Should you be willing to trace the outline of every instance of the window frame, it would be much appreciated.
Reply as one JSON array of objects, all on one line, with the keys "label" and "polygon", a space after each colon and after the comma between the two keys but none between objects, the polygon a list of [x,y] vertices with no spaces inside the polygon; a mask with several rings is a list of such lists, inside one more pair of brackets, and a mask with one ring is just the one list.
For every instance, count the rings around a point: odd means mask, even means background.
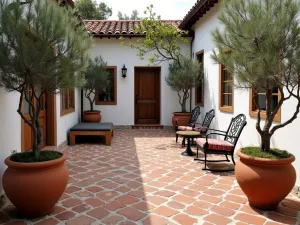
[{"label": "window frame", "polygon": [[[223,85],[224,81],[225,71],[225,66],[223,64],[219,64],[219,110],[223,112],[233,113],[234,111],[234,77],[232,74],[232,94],[231,92],[232,98],[232,106],[230,106],[224,105],[223,95],[224,95]],[[225,93],[229,95],[231,93]]]},{"label": "window frame", "polygon": [[[65,89],[63,93],[64,93],[66,101],[66,106],[68,107],[64,109],[62,106],[63,101],[62,97],[63,99],[62,90],[60,93],[60,112],[61,116],[62,116],[75,112],[75,88],[67,88],[69,89]],[[70,96],[70,90],[72,93],[72,103],[73,107],[71,107],[69,106],[70,98],[69,100]]]},{"label": "window frame", "polygon": [[95,105],[117,105],[117,66],[105,66],[105,69],[113,69],[114,71],[114,92],[113,90],[114,96],[114,101],[106,102],[108,101],[101,101],[97,99],[98,93],[99,95],[99,90],[96,90],[95,93]]},{"label": "window frame", "polygon": [[[204,77],[205,78],[204,74],[203,74],[202,87],[202,96],[199,96],[199,93],[200,85],[197,85],[195,88],[195,105],[197,106],[204,107],[205,87],[205,81]],[[198,51],[195,55],[196,55],[196,59],[198,62],[198,56],[202,54],[203,60],[203,71],[204,69],[204,49],[200,50],[202,51]],[[200,99],[203,101],[198,102],[198,99]]]},{"label": "window frame", "polygon": [[[256,107],[254,102],[253,95],[253,88],[250,88],[249,91],[249,113],[250,117],[255,118],[259,117],[258,116],[258,112],[257,108],[255,111],[254,108]],[[273,121],[277,122],[281,122],[281,106],[275,116]],[[266,119],[266,111],[262,110],[261,111],[261,119]],[[277,94],[274,94],[278,96],[278,102],[279,102],[281,98],[281,94],[279,89]],[[273,93],[272,95],[274,95]]]}]

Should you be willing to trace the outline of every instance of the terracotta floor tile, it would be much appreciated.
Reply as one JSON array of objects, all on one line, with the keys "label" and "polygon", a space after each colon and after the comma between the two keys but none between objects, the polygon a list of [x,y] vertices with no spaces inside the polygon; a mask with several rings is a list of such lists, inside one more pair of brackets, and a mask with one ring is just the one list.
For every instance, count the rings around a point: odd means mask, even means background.
[{"label": "terracotta floor tile", "polygon": [[136,209],[131,207],[127,207],[127,208],[122,209],[118,211],[118,214],[122,215],[129,219],[133,221],[137,221],[145,217],[146,215],[145,213],[141,212]]},{"label": "terracotta floor tile", "polygon": [[209,215],[205,217],[204,216],[204,220],[210,222],[214,224],[223,225],[229,224],[231,221],[231,219],[228,219],[228,218],[221,215],[215,214],[211,214]]},{"label": "terracotta floor tile", "polygon": [[196,219],[189,216],[185,214],[179,214],[174,217],[173,218],[174,220],[180,224],[185,225],[192,225],[196,223],[197,221]]},{"label": "terracotta floor tile", "polygon": [[105,209],[101,207],[97,208],[96,208],[86,213],[88,214],[88,215],[97,219],[100,220],[108,216],[109,215],[109,211],[108,211]]},{"label": "terracotta floor tile", "polygon": [[169,221],[166,219],[162,217],[156,215],[152,215],[152,214],[150,215],[142,221],[143,223],[143,225],[165,225],[169,224]]},{"label": "terracotta floor tile", "polygon": [[282,215],[272,212],[268,212],[267,215],[267,217],[275,222],[277,222],[287,224],[294,224],[298,221],[297,220],[296,218],[289,217]]},{"label": "terracotta floor tile", "polygon": [[175,215],[179,213],[180,212],[169,207],[163,206],[161,206],[151,211],[154,213],[161,216],[168,217]]},{"label": "terracotta floor tile", "polygon": [[237,220],[241,220],[240,221],[251,224],[260,225],[265,224],[263,223],[267,220],[265,218],[252,215],[243,213],[241,213],[237,214],[234,218]]},{"label": "terracotta floor tile", "polygon": [[[56,219],[52,218],[48,218],[50,219],[46,219],[35,224],[36,225],[55,225],[60,223],[60,221]],[[21,225],[21,223],[19,222],[20,224],[17,224],[16,221],[14,225]],[[10,224],[8,225],[12,225],[14,224]]]},{"label": "terracotta floor tile", "polygon": [[91,225],[95,220],[90,217],[86,216],[80,216],[78,217],[73,219],[67,222],[66,221],[66,225]]}]

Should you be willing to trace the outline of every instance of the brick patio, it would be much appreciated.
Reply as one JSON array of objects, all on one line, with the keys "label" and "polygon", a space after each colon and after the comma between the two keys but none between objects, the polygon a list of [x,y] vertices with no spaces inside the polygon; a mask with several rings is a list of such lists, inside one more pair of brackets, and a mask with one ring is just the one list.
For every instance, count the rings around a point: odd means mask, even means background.
[{"label": "brick patio", "polygon": [[283,201],[276,212],[263,211],[249,207],[247,200],[237,184],[233,173],[216,173],[202,172],[202,163],[194,162],[192,158],[179,155],[183,150],[180,144],[175,144],[174,131],[166,129],[162,130],[116,130],[112,146],[96,145],[79,145],[64,149],[68,154],[68,164],[70,175],[68,187],[52,214],[43,218],[29,219],[22,218],[13,206],[7,205],[0,213],[0,223],[12,225],[34,224],[41,225],[65,224],[71,225],[106,224],[120,224],[124,225],[139,224],[157,225],[164,224],[206,224],[255,224],[259,225],[292,224],[300,224],[300,201],[291,195]]}]

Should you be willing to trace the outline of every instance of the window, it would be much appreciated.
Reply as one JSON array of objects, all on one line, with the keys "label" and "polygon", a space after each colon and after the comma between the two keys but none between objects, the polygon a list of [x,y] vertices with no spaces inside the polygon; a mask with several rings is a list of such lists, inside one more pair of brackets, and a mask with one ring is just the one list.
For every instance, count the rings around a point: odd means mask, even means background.
[{"label": "window", "polygon": [[233,112],[234,90],[233,92],[233,76],[226,70],[224,65],[220,64],[220,75],[219,80],[220,84],[219,85],[219,95],[220,93],[219,100],[219,107],[220,111],[229,112]]},{"label": "window", "polygon": [[75,93],[74,88],[70,89],[67,89],[61,90],[60,94],[61,98],[61,116],[68,114],[75,111]]},{"label": "window", "polygon": [[[204,107],[204,75],[203,77],[202,84],[197,86],[196,85],[195,92],[195,105],[197,105],[203,107]],[[204,50],[202,50],[196,53],[196,55],[197,59],[199,63],[202,63],[203,67],[204,70]]]},{"label": "window", "polygon": [[96,94],[95,103],[97,105],[116,105],[117,103],[117,67],[106,67],[107,71],[109,72],[108,81],[108,85],[107,87],[102,89],[103,90],[96,90]]},{"label": "window", "polygon": [[[261,109],[261,118],[264,119],[266,118],[266,111],[265,113],[266,107],[266,94],[264,90],[265,89],[257,89],[257,91],[256,95],[253,94],[255,94],[253,89],[250,89],[250,111],[249,113],[251,117],[257,117],[258,108],[256,107],[255,100],[254,98],[258,98],[257,99],[258,104]],[[272,95],[272,105],[271,109],[274,110],[277,106],[281,96],[279,91],[278,88],[273,88]],[[281,110],[280,108],[274,118],[274,121],[280,122],[281,118]]]}]

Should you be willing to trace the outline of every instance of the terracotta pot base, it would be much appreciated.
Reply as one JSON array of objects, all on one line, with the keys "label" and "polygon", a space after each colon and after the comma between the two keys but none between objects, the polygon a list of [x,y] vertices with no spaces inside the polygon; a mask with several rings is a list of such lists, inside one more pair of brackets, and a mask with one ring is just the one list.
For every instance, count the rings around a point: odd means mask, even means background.
[{"label": "terracotta pot base", "polygon": [[62,195],[67,185],[69,176],[67,167],[65,163],[66,158],[66,154],[62,152],[62,157],[52,161],[29,163],[20,163],[11,161],[10,157],[6,158],[5,163],[8,167],[3,176],[3,188],[8,198],[25,217],[40,217],[51,213],[55,205]]},{"label": "terracotta pot base", "polygon": [[271,159],[255,158],[244,154],[239,150],[237,153],[241,160],[237,162],[235,169],[235,174],[237,181],[241,188],[248,198],[249,204],[257,208],[268,210],[272,210],[276,209],[278,205],[290,192],[294,186],[296,181],[296,171],[291,163],[296,159],[291,153],[291,157],[286,159]]}]

